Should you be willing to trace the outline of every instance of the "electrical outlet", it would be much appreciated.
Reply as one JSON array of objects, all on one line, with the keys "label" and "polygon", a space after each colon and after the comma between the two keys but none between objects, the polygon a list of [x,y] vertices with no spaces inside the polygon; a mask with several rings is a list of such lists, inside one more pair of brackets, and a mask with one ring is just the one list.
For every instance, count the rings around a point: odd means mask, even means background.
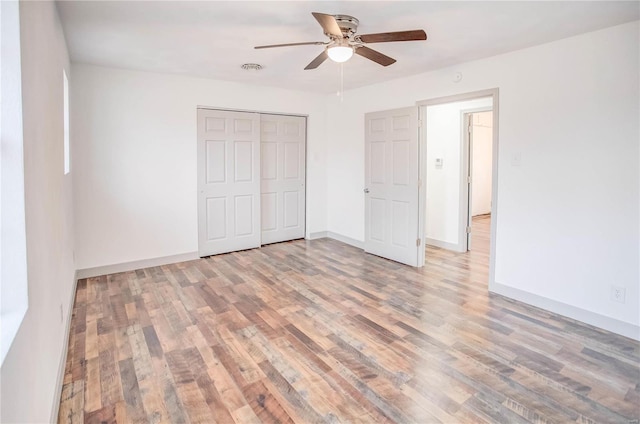
[{"label": "electrical outlet", "polygon": [[615,286],[611,285],[611,290],[610,297],[612,301],[615,301],[621,303],[625,303],[626,289],[623,287]]}]

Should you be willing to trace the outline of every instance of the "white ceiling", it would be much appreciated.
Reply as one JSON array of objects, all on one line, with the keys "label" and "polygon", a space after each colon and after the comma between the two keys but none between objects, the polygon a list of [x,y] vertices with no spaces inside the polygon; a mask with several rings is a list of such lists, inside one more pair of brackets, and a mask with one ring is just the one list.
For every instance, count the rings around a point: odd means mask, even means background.
[{"label": "white ceiling", "polygon": [[[395,64],[385,68],[357,55],[344,64],[344,88],[349,89],[436,69],[524,48],[615,25],[640,19],[640,2],[596,1],[517,1],[513,2],[457,1],[187,1],[57,1],[72,61],[130,69],[170,73],[328,93],[339,87],[340,65],[328,60],[316,70],[305,71],[304,67],[322,51],[322,46],[302,46],[260,50],[252,49],[256,45],[327,40],[311,12],[352,15],[360,20],[359,34],[416,29],[425,29],[428,41],[369,44],[368,46],[396,59]],[[260,63],[265,68],[258,72],[243,71],[239,65],[248,62]]]}]

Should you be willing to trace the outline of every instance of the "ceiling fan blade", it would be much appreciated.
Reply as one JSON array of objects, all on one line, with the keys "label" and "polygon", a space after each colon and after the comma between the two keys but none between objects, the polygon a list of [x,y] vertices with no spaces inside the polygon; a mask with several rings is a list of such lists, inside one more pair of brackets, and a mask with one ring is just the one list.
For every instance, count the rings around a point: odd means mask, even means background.
[{"label": "ceiling fan blade", "polygon": [[374,50],[364,46],[362,46],[355,49],[355,53],[366,58],[371,60],[383,66],[388,66],[396,62],[396,60]]},{"label": "ceiling fan blade", "polygon": [[324,42],[319,41],[315,42],[307,42],[293,43],[281,44],[271,45],[255,46],[254,49],[261,49],[279,47],[293,46],[310,45],[323,45],[326,43]]},{"label": "ceiling fan blade", "polygon": [[359,35],[359,39],[363,42],[368,43],[391,42],[400,41],[411,41],[426,40],[427,36],[424,30],[412,30],[408,31],[391,32],[383,33],[379,33]]},{"label": "ceiling fan blade", "polygon": [[324,51],[319,55],[303,69],[307,70],[316,69],[319,65],[323,63],[328,57],[326,50],[322,50]]},{"label": "ceiling fan blade", "polygon": [[312,14],[322,27],[325,33],[334,36],[338,38],[343,38],[342,32],[334,16],[326,14],[316,12],[312,12]]}]

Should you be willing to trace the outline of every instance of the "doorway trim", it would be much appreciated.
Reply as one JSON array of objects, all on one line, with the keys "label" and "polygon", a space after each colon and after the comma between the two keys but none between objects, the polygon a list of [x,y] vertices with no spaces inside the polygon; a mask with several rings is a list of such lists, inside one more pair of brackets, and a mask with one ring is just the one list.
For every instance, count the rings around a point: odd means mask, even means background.
[{"label": "doorway trim", "polygon": [[[425,234],[426,200],[426,131],[428,123],[422,112],[427,106],[431,106],[488,97],[492,98],[493,121],[492,146],[492,215],[490,231],[490,243],[489,276],[488,287],[493,287],[495,280],[496,234],[497,230],[498,214],[498,171],[499,167],[498,158],[499,128],[499,87],[488,89],[434,98],[415,102],[420,111],[419,134],[419,176],[420,180],[419,201],[419,232],[424,240]],[[425,248],[419,258],[419,266],[423,266],[425,259]]]}]

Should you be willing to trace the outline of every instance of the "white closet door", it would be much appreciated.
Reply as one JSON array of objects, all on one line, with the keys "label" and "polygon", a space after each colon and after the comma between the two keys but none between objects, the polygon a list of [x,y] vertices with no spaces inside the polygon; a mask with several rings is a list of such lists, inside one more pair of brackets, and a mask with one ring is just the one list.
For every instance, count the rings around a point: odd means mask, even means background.
[{"label": "white closet door", "polygon": [[305,234],[305,158],[306,118],[297,116],[290,116],[261,114],[261,214],[262,244],[304,238]]},{"label": "white closet door", "polygon": [[419,250],[424,244],[418,240],[418,149],[417,107],[400,109],[365,114],[365,251],[383,257],[417,267]]},{"label": "white closet door", "polygon": [[198,109],[198,140],[197,145],[198,167],[198,222],[199,256],[203,256],[260,247],[260,115],[256,113],[236,112],[216,110]]}]

